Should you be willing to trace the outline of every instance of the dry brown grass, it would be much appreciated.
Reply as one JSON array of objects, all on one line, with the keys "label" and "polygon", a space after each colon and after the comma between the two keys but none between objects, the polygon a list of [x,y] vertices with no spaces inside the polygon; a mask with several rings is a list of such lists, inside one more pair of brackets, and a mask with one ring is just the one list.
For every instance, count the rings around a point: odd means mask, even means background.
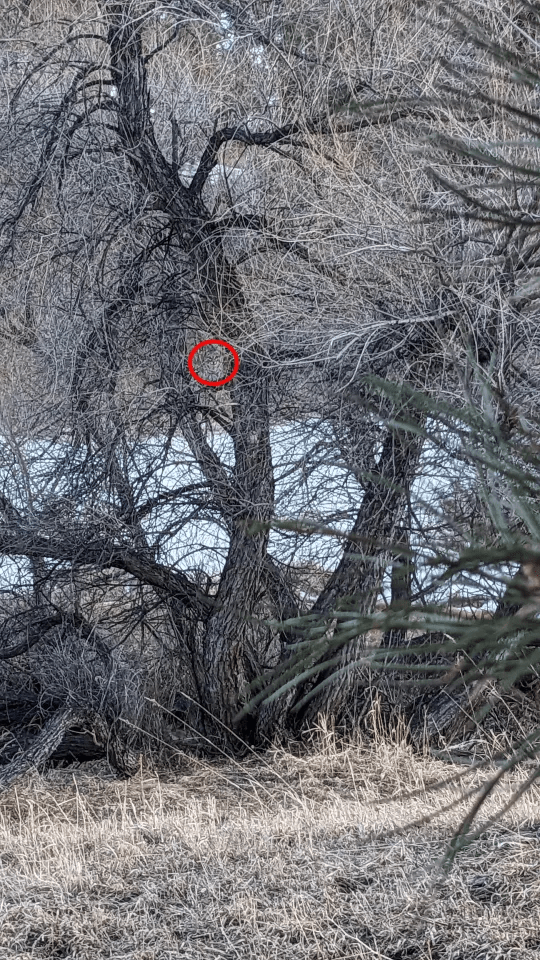
[{"label": "dry brown grass", "polygon": [[[404,745],[339,745],[332,737],[322,737],[307,756],[274,750],[266,758],[212,765],[185,761],[181,770],[158,777],[143,771],[130,782],[117,782],[102,763],[36,774],[0,798],[1,927],[0,957],[24,959],[47,958],[167,960],[171,958],[318,960],[338,958],[534,958],[540,946],[539,866],[540,836],[532,827],[540,821],[540,793],[534,790],[481,840],[464,852],[447,879],[435,867],[465,807],[440,817],[430,825],[407,829],[402,836],[388,836],[389,831],[459,796],[455,785],[431,795],[424,790],[453,769],[437,761],[416,759]],[[508,798],[510,783],[502,785],[488,812]],[[397,794],[413,789],[422,791],[416,799],[400,800]]]}]

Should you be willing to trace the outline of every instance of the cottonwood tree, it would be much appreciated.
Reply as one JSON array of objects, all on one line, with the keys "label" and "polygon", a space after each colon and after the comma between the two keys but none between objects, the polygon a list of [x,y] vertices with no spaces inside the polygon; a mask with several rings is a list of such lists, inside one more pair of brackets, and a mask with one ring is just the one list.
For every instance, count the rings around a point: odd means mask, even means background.
[{"label": "cottonwood tree", "polygon": [[[1,552],[6,559],[3,616],[6,717],[25,702],[45,724],[33,763],[59,749],[66,729],[85,722],[121,770],[133,769],[134,730],[161,735],[158,705],[181,704],[184,726],[214,743],[264,742],[289,726],[302,727],[322,711],[340,717],[349,710],[357,679],[350,670],[334,679],[323,655],[317,669],[326,681],[304,709],[293,712],[313,680],[234,722],[258,676],[290,658],[291,630],[270,625],[309,611],[332,619],[336,604],[353,601],[371,614],[381,592],[396,533],[405,527],[407,497],[421,464],[422,428],[402,434],[389,421],[406,415],[409,408],[360,384],[367,370],[432,393],[460,385],[455,358],[473,339],[480,351],[487,336],[478,308],[485,277],[471,270],[468,287],[447,253],[460,239],[461,224],[411,217],[412,206],[439,202],[441,194],[410,149],[435,125],[496,124],[493,104],[440,95],[434,87],[440,47],[432,48],[420,11],[409,4],[230,4],[123,2],[46,4],[35,1],[3,12],[1,255],[3,340]],[[188,373],[187,354],[201,340],[219,338],[233,345],[241,358],[237,376],[224,388],[201,387]],[[275,523],[295,514],[317,526],[335,524],[350,535],[327,550],[308,528]],[[230,354],[205,347],[194,361],[204,380],[228,375]],[[342,668],[355,661],[361,642],[356,637],[339,653]]]},{"label": "cottonwood tree", "polygon": [[[444,219],[460,226],[459,256],[447,263],[463,308],[462,329],[469,332],[452,352],[454,369],[461,370],[461,389],[451,399],[379,380],[377,386],[386,397],[406,396],[409,414],[402,426],[404,437],[411,428],[424,437],[422,479],[428,479],[427,459],[433,457],[436,467],[432,477],[439,489],[425,488],[423,500],[411,504],[414,521],[396,542],[389,610],[370,616],[362,608],[333,606],[326,621],[322,617],[296,618],[288,623],[301,639],[254,704],[309,675],[313,683],[322,676],[310,653],[314,645],[332,683],[344,642],[356,643],[366,682],[381,687],[389,680],[398,688],[397,711],[403,710],[403,691],[414,691],[408,706],[408,729],[415,740],[442,741],[449,759],[448,742],[468,724],[470,731],[504,697],[521,715],[513,741],[499,758],[499,772],[486,780],[451,843],[448,865],[457,851],[480,835],[493,818],[472,833],[472,826],[483,804],[503,775],[524,760],[530,762],[522,783],[502,813],[538,778],[538,682],[539,636],[538,490],[537,343],[535,327],[537,310],[538,61],[540,12],[535,4],[513,4],[494,23],[493,10],[479,8],[474,16],[449,4],[439,8],[440,23],[479,52],[465,73],[447,61],[446,94],[496,106],[501,139],[486,122],[475,129],[476,138],[440,135],[430,145],[433,178],[448,201]],[[456,587],[484,606],[475,617],[462,618],[459,602],[450,602]],[[371,651],[358,639],[374,628],[385,631],[381,646]],[[332,616],[342,626],[341,637],[327,630]],[[455,470],[445,496],[441,496],[448,469]],[[471,757],[458,755],[458,763],[471,762]]]}]

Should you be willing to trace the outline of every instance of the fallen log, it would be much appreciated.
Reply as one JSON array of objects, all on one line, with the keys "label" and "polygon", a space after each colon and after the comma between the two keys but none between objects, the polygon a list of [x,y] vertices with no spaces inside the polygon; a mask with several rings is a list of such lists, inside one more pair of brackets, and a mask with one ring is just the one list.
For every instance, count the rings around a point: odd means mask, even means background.
[{"label": "fallen log", "polygon": [[61,743],[66,733],[70,727],[84,722],[84,716],[75,708],[67,706],[54,714],[35,737],[27,748],[19,752],[0,772],[0,791],[5,790],[29,771],[41,767],[52,755]]},{"label": "fallen log", "polygon": [[[90,731],[78,731],[70,729],[65,734],[60,744],[55,749],[47,761],[45,761],[46,766],[60,766],[100,759],[105,759],[107,755],[106,746],[97,744]],[[34,735],[27,731],[14,733],[13,738],[5,744],[0,754],[0,767],[7,766],[17,755],[21,750],[25,750],[31,743]]]},{"label": "fallen log", "polygon": [[55,711],[37,732],[30,727],[17,728],[11,731],[12,737],[0,751],[0,791],[6,789],[31,769],[41,769],[46,766],[106,758],[121,778],[130,778],[139,769],[139,755],[131,746],[128,738],[121,738],[113,725],[102,717],[74,707],[64,707]]}]

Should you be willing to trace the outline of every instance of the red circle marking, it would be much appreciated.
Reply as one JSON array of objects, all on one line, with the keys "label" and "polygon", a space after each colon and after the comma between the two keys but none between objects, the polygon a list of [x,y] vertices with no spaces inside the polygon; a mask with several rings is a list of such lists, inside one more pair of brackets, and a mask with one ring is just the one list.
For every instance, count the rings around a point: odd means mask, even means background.
[{"label": "red circle marking", "polygon": [[[188,367],[189,371],[196,381],[204,385],[216,387],[224,385],[233,379],[238,371],[240,362],[237,351],[227,342],[220,339],[208,339],[197,344],[190,352],[188,359]],[[232,353],[234,360],[234,364],[232,372],[226,377],[218,381],[209,381],[202,378],[195,372],[193,365],[193,359],[198,350],[202,347],[215,344],[225,347]]]}]

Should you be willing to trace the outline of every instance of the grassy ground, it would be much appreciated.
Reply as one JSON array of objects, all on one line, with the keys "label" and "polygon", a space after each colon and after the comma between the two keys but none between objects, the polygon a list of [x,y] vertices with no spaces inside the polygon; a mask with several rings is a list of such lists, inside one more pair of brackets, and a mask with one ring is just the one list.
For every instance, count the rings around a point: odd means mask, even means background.
[{"label": "grassy ground", "polygon": [[[308,756],[275,751],[264,759],[215,765],[185,761],[181,771],[159,778],[144,771],[128,783],[116,781],[101,762],[34,775],[0,797],[0,958],[54,958],[130,960],[164,960],[168,958],[314,960],[357,958],[453,958],[538,958],[540,954],[540,792],[535,787],[506,817],[464,852],[446,879],[435,866],[469,802],[425,825],[406,829],[402,836],[389,836],[390,831],[460,796],[456,785],[431,794],[425,788],[456,770],[438,761],[415,758],[407,747],[376,744],[344,746],[322,736]],[[526,770],[500,787],[483,815],[503,804]],[[398,798],[400,793],[419,790],[414,799]],[[466,782],[485,778],[477,771]]]}]

